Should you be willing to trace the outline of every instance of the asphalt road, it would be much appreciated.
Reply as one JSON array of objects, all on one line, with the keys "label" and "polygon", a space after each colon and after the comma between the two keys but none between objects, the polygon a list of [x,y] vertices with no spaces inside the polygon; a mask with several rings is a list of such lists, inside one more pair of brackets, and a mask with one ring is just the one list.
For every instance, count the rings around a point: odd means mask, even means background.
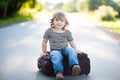
[{"label": "asphalt road", "polygon": [[[0,28],[0,80],[53,80],[56,78],[54,77],[48,77],[41,73],[37,67],[37,59],[41,54],[41,43],[44,32],[49,26],[49,20],[51,15],[45,14],[40,19],[24,22],[19,23],[8,26],[4,28]],[[72,31],[75,43],[76,43],[79,50],[84,52],[88,53],[88,57],[90,58],[91,64],[91,70],[89,75],[71,76],[65,76],[65,79],[63,80],[119,80],[120,78],[120,45],[113,39],[107,34],[96,27],[96,25],[90,21],[87,20],[83,18],[80,18],[76,16],[71,14],[67,14],[68,19],[70,24],[69,29]],[[49,48],[49,44],[47,47]]]}]

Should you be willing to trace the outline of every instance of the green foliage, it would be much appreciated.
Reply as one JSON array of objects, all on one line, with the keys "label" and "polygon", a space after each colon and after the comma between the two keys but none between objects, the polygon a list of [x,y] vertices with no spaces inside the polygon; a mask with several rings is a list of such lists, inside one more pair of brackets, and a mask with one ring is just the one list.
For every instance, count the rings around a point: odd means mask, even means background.
[{"label": "green foliage", "polygon": [[94,10],[98,8],[102,3],[103,0],[89,0],[88,2],[88,6],[89,10]]},{"label": "green foliage", "polygon": [[113,1],[114,0],[90,0],[88,1],[89,9],[89,10],[93,10],[92,11],[96,10],[99,6],[104,5],[113,7],[114,10],[119,11],[120,11],[120,7],[118,3]]},{"label": "green foliage", "polygon": [[114,7],[112,5],[116,6],[114,5],[116,4],[112,1],[114,0],[90,0],[88,1],[89,9],[90,10],[96,10],[99,6],[103,5],[107,5],[108,7],[108,5]]},{"label": "green foliage", "polygon": [[87,11],[88,9],[88,0],[81,0],[83,1],[79,0],[78,0],[76,4],[76,10],[79,11]]},{"label": "green foliage", "polygon": [[[0,4],[0,8],[1,14],[3,12],[3,16],[6,16],[7,12],[7,11],[9,0],[2,0]],[[2,10],[3,10],[4,11],[2,11]]]},{"label": "green foliage", "polygon": [[0,4],[0,8],[4,8],[7,4],[8,5],[9,0],[1,0]]},{"label": "green foliage", "polygon": [[68,12],[72,12],[72,8],[71,10],[72,6],[72,3],[68,3],[66,4],[61,8],[65,11]]},{"label": "green foliage", "polygon": [[67,12],[76,12],[77,10],[76,11],[76,6],[77,0],[73,0],[73,2],[68,2],[67,4],[63,5],[62,9]]},{"label": "green foliage", "polygon": [[[88,1],[89,9],[89,10],[93,11],[97,9],[98,7],[103,5],[110,6],[116,11],[118,12],[118,17],[120,17],[120,2],[115,2],[112,0],[90,0]],[[109,17],[109,16],[108,15],[108,17]]]},{"label": "green foliage", "polygon": [[[37,3],[38,5],[37,0],[1,0],[0,5],[0,17],[4,17],[9,16],[13,14],[19,12],[17,11],[21,10],[21,6],[23,10],[24,9],[26,8],[27,9],[31,8],[35,8],[35,7]],[[39,8],[40,6],[39,10],[41,10],[42,6],[40,3],[40,5]]]},{"label": "green foliage", "polygon": [[38,2],[35,3],[37,4],[33,7],[37,10],[40,11],[44,8],[43,7],[42,3]]},{"label": "green foliage", "polygon": [[117,7],[115,8],[118,12],[118,16],[116,16],[120,18],[120,1],[118,2],[117,3]]},{"label": "green foliage", "polygon": [[99,21],[99,22],[101,26],[109,29],[117,32],[120,33],[120,19],[118,18],[116,18],[115,21]]},{"label": "green foliage", "polygon": [[0,17],[7,17],[5,16],[10,15],[18,11],[22,4],[23,3],[27,1],[25,0],[1,0],[0,8],[1,6],[0,11]]},{"label": "green foliage", "polygon": [[106,21],[111,21],[115,19],[115,16],[119,15],[118,14],[118,12],[114,10],[111,6],[107,6],[103,5],[99,7],[95,12],[100,18],[101,20]]},{"label": "green foliage", "polygon": [[[3,25],[1,24],[6,24],[7,23],[8,24],[13,22],[17,22],[21,21],[28,20],[32,19],[32,16],[28,15],[30,16],[25,16],[18,14],[13,14],[13,15],[5,17],[6,18],[0,18],[0,24]],[[11,17],[12,17],[12,18],[11,19]]]},{"label": "green foliage", "polygon": [[64,4],[62,3],[64,2],[59,2],[61,3],[56,4],[53,9],[57,10],[61,10]]},{"label": "green foliage", "polygon": [[109,15],[103,16],[101,16],[101,20],[106,21],[114,21],[115,19],[115,18],[108,14]]}]

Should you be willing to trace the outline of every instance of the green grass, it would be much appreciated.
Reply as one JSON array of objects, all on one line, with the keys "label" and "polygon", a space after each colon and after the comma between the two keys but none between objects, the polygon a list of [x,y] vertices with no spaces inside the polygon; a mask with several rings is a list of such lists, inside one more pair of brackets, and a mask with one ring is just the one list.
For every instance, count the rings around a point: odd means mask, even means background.
[{"label": "green grass", "polygon": [[99,17],[92,12],[81,12],[79,13],[73,13],[73,14],[78,16],[80,18],[86,19],[92,21],[96,24],[102,26],[100,27],[104,27],[114,31],[120,33],[120,18],[117,18],[113,21],[103,21],[99,18],[101,17]]},{"label": "green grass", "polygon": [[99,24],[103,27],[107,28],[111,30],[113,30],[119,33],[120,33],[120,19],[116,19],[115,21],[100,21]]},{"label": "green grass", "polygon": [[0,18],[0,25],[3,24],[9,24],[9,23],[21,21],[28,20],[32,19],[32,16],[31,15],[25,16],[20,15],[16,14],[8,17],[2,18]]}]

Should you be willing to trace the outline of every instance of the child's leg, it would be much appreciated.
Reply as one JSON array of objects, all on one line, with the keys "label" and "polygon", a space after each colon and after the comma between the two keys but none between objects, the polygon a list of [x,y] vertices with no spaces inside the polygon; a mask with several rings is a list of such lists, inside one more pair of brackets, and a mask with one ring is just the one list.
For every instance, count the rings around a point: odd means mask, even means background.
[{"label": "child's leg", "polygon": [[69,67],[72,68],[72,75],[78,75],[80,73],[81,69],[79,65],[77,55],[75,51],[72,47],[65,47],[67,48],[63,49],[63,54],[64,54],[69,57],[68,58]]},{"label": "child's leg", "polygon": [[79,65],[76,52],[75,51],[72,47],[67,47],[63,49],[63,55],[64,53],[67,57],[68,55],[68,61],[70,69],[73,65]]},{"label": "child's leg", "polygon": [[62,62],[63,56],[61,53],[61,51],[56,50],[52,50],[50,53],[50,57],[53,64],[53,66],[55,74],[56,74],[57,71],[59,71],[63,72],[63,66]]}]

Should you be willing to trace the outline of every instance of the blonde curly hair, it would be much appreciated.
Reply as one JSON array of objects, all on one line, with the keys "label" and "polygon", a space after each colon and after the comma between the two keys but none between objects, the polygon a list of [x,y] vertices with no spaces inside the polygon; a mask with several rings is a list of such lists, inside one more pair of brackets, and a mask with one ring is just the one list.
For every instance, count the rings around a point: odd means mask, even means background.
[{"label": "blonde curly hair", "polygon": [[57,18],[59,19],[64,18],[65,20],[65,26],[61,29],[64,30],[65,30],[66,26],[70,25],[69,24],[67,19],[64,13],[62,12],[57,12],[53,14],[52,19],[50,19],[50,24],[51,28],[55,28],[54,23],[54,19]]}]

